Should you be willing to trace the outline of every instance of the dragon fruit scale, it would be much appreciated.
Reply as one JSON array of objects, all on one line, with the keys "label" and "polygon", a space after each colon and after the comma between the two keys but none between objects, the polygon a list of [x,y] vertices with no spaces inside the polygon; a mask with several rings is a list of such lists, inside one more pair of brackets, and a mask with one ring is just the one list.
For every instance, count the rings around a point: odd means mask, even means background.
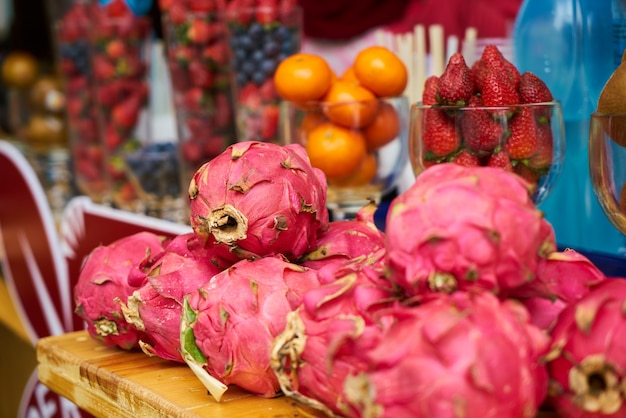
[{"label": "dragon fruit scale", "polygon": [[594,286],[608,279],[596,265],[584,255],[572,249],[552,252],[546,257],[539,260],[535,280],[511,291],[506,297],[518,299],[527,307],[534,323],[544,329],[549,330],[560,313],[566,306],[577,301],[589,292]]},{"label": "dragon fruit scale", "polygon": [[420,174],[410,188],[391,202],[386,221],[386,245],[390,279],[405,289],[408,295],[413,295],[431,292],[451,292],[457,290],[479,291],[486,290],[503,294],[534,280],[539,260],[556,250],[554,230],[531,201],[529,184],[519,176],[500,169],[488,167],[464,167],[449,162],[431,167]]},{"label": "dragon fruit scale", "polygon": [[180,324],[184,294],[192,292],[207,284],[213,276],[235,263],[236,260],[225,260],[213,251],[214,247],[205,245],[203,241],[192,232],[176,236],[167,246],[163,253],[156,257],[152,262],[142,266],[144,277],[142,286],[131,294],[126,303],[122,303],[122,311],[126,321],[147,334],[148,340],[138,342],[146,354],[174,361],[184,362],[180,352]]},{"label": "dragon fruit scale", "polygon": [[144,332],[125,321],[121,306],[136,288],[129,283],[129,276],[141,263],[148,262],[153,257],[162,252],[166,241],[164,237],[148,232],[141,232],[121,238],[107,245],[102,245],[93,249],[84,261],[74,288],[75,313],[85,321],[88,333],[94,338],[109,346],[117,346],[124,349],[138,348],[138,341],[148,339]]},{"label": "dragon fruit scale", "polygon": [[293,261],[315,248],[318,232],[327,228],[329,217],[326,205],[326,178],[320,170],[312,167],[303,147],[295,144],[282,146],[271,143],[247,141],[233,144],[221,154],[198,169],[190,182],[189,191],[191,216],[190,222],[196,234],[230,248],[242,258],[256,258],[281,254]]},{"label": "dragon fruit scale", "polygon": [[604,281],[594,287],[578,301],[570,304],[560,313],[551,333],[551,348],[546,359],[550,379],[549,390],[549,401],[562,418],[599,418],[604,417],[621,418],[626,416],[626,280],[617,278]]},{"label": "dragon fruit scale", "polygon": [[273,397],[281,392],[276,376],[270,366],[270,352],[273,339],[284,330],[287,315],[301,304],[303,296],[307,291],[319,286],[316,271],[289,262],[281,255],[252,260],[241,260],[226,270],[215,275],[208,284],[185,296],[180,329],[180,337],[183,359],[218,402],[230,383],[263,397]]},{"label": "dragon fruit scale", "polygon": [[278,339],[274,349],[283,366],[277,370],[286,394],[330,416],[380,418],[459,418],[533,418],[547,393],[547,371],[539,360],[547,351],[549,340],[547,335],[529,323],[528,314],[520,304],[513,300],[502,301],[489,292],[471,293],[460,291],[452,294],[427,295],[423,303],[413,306],[395,304],[376,312],[375,321],[358,320],[358,315],[333,316],[326,321],[316,321],[300,310],[291,313],[285,333],[291,332],[297,337],[286,341]]},{"label": "dragon fruit scale", "polygon": [[373,217],[377,207],[374,203],[370,203],[358,211],[355,219],[333,221],[328,224],[327,230],[321,232],[318,236],[316,249],[307,253],[300,259],[298,263],[308,268],[319,269],[331,263],[340,264],[353,258],[370,255],[385,247],[385,237],[383,232],[376,227]]}]

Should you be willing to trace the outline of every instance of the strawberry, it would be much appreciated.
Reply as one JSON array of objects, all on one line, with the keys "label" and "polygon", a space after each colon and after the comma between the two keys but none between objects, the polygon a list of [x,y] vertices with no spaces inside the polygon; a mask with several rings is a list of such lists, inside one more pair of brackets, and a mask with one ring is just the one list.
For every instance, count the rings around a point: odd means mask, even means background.
[{"label": "strawberry", "polygon": [[461,138],[453,120],[447,117],[445,113],[437,109],[426,109],[424,121],[424,130],[422,140],[423,140],[425,160],[435,160],[448,155],[455,151],[460,146]]},{"label": "strawberry", "polygon": [[468,103],[475,90],[474,83],[470,70],[466,64],[462,54],[457,52],[451,56],[445,69],[439,80],[437,92],[437,96],[440,104],[451,105],[456,105],[463,106]]},{"label": "strawberry", "polygon": [[113,0],[105,6],[106,13],[110,17],[115,17],[113,18],[120,17],[130,14],[130,10],[126,4],[123,0]]},{"label": "strawberry", "polygon": [[264,140],[269,141],[274,140],[277,133],[278,128],[279,112],[279,108],[275,105],[265,105],[262,110],[261,121],[261,135]]},{"label": "strawberry", "polygon": [[189,63],[189,71],[190,77],[194,85],[201,88],[207,89],[212,87],[215,80],[215,74],[209,69],[207,65],[197,60],[195,60]]},{"label": "strawberry", "polygon": [[250,82],[241,88],[238,93],[238,101],[240,105],[247,107],[251,109],[256,109],[260,107],[262,101],[259,90],[256,84]]},{"label": "strawberry", "polygon": [[531,184],[531,191],[534,191],[541,177],[541,174],[534,170],[530,168],[522,162],[520,162],[514,166],[514,172]]},{"label": "strawberry", "polygon": [[487,68],[483,75],[481,95],[484,105],[489,107],[506,106],[520,103],[519,95],[512,80],[501,70]]},{"label": "strawberry", "polygon": [[193,165],[197,164],[201,161],[203,154],[202,144],[198,140],[192,139],[181,142],[181,153],[183,160]]},{"label": "strawberry", "polygon": [[459,165],[471,167],[472,166],[480,166],[481,164],[480,158],[475,154],[466,149],[462,149],[458,154],[453,157],[450,161],[451,162]]},{"label": "strawberry", "polygon": [[215,110],[213,116],[212,114],[211,122],[216,129],[220,129],[228,127],[231,124],[233,116],[232,107],[229,97],[226,93],[217,93],[215,96]]},{"label": "strawberry", "polygon": [[118,103],[121,97],[123,84],[118,81],[120,80],[114,80],[113,82],[104,84],[96,87],[96,97],[99,104],[108,108]]},{"label": "strawberry", "polygon": [[210,126],[204,117],[188,116],[186,121],[189,131],[192,136],[202,136],[206,134],[206,133],[210,131]]},{"label": "strawberry", "polygon": [[187,38],[191,43],[199,45],[206,44],[211,38],[211,28],[207,22],[200,18],[194,18],[191,22],[187,31]]},{"label": "strawberry", "polygon": [[185,46],[179,45],[181,46],[176,46],[171,49],[169,53],[170,59],[179,64],[180,66],[185,67],[189,64],[189,62],[193,60],[195,55],[194,51],[191,47]]},{"label": "strawberry", "polygon": [[531,168],[546,173],[552,163],[553,155],[553,136],[551,127],[548,125],[537,124],[537,132],[538,142],[535,154],[530,157],[528,164],[529,168]]},{"label": "strawberry", "polygon": [[108,125],[105,130],[105,137],[104,139],[106,148],[111,151],[115,150],[121,145],[123,141],[122,137],[116,128],[112,125]]},{"label": "strawberry", "polygon": [[278,0],[259,0],[256,10],[256,19],[259,23],[264,24],[270,24],[278,20]]},{"label": "strawberry", "polygon": [[203,152],[207,159],[211,159],[220,154],[224,150],[226,145],[226,141],[224,137],[219,135],[212,135],[207,138],[204,142]]},{"label": "strawberry", "polygon": [[520,76],[519,92],[521,103],[538,103],[551,102],[553,99],[551,92],[545,83],[537,76],[534,73],[526,71]]},{"label": "strawberry", "polygon": [[276,91],[274,83],[274,79],[270,77],[262,83],[259,88],[259,92],[262,101],[267,102],[277,99],[278,95]]},{"label": "strawberry", "polygon": [[114,106],[111,112],[111,120],[119,128],[128,130],[134,128],[137,122],[141,105],[141,102],[136,97],[132,96],[131,97]]},{"label": "strawberry", "polygon": [[185,110],[193,112],[200,111],[208,107],[208,98],[204,95],[203,88],[195,87],[188,90],[184,93],[183,100],[183,106]]},{"label": "strawberry", "polygon": [[517,114],[512,119],[510,125],[510,136],[508,137],[504,146],[511,160],[521,160],[529,158],[537,152],[538,140],[537,128],[533,113],[530,108],[525,107]]},{"label": "strawberry", "polygon": [[202,52],[202,58],[206,60],[216,67],[220,67],[226,65],[228,62],[228,51],[225,42],[216,42],[211,45],[207,46]]},{"label": "strawberry", "polygon": [[116,59],[122,57],[126,52],[126,46],[121,39],[114,39],[107,44],[105,48],[106,55],[112,59]]},{"label": "strawberry", "polygon": [[513,166],[509,157],[507,153],[500,149],[496,152],[489,156],[488,160],[486,165],[490,167],[500,168],[506,171],[510,172],[514,172]]},{"label": "strawberry", "polygon": [[439,82],[439,76],[431,75],[425,80],[423,93],[422,96],[422,103],[425,105],[433,105],[437,104],[437,93]]},{"label": "strawberry", "polygon": [[97,80],[103,81],[111,79],[115,76],[116,70],[114,65],[106,58],[100,54],[96,54],[93,58],[92,62],[93,66],[93,71],[94,75]]},{"label": "strawberry", "polygon": [[187,4],[190,11],[197,12],[212,12],[216,11],[217,7],[216,0],[187,0]]},{"label": "strawberry", "polygon": [[482,91],[484,81],[484,77],[489,70],[494,71],[499,71],[505,74],[516,90],[520,80],[520,74],[516,67],[502,55],[501,51],[494,45],[490,44],[485,47],[479,60],[474,63],[472,69],[477,90]]},{"label": "strawberry", "polygon": [[180,1],[174,1],[171,5],[168,10],[167,16],[170,22],[175,25],[180,25],[186,22],[187,16],[186,8],[184,3]]},{"label": "strawberry", "polygon": [[[504,133],[504,129],[499,120],[494,118],[494,113],[481,109],[468,110],[463,113],[463,118],[461,122],[461,128],[464,141],[469,148],[476,152],[490,152],[499,145]],[[483,106],[482,99],[478,96],[471,96],[468,107],[470,108]]]}]

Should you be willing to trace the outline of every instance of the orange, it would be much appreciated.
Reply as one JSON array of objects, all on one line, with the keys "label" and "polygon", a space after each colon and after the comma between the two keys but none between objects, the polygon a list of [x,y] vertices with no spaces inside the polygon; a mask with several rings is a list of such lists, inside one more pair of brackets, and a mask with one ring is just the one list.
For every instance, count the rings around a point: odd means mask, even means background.
[{"label": "orange", "polygon": [[2,81],[8,86],[20,89],[26,89],[33,85],[39,74],[39,64],[36,58],[31,53],[23,51],[13,51],[7,55],[2,63],[1,73],[2,75]]},{"label": "orange", "polygon": [[304,142],[312,130],[323,123],[329,121],[319,109],[314,109],[312,110],[305,111],[303,116],[298,127],[298,137],[304,139],[300,142]]},{"label": "orange", "polygon": [[351,187],[370,185],[376,175],[378,166],[376,156],[372,153],[368,153],[356,171],[348,177],[331,181],[332,186],[347,187]]},{"label": "orange", "polygon": [[324,96],[331,86],[334,74],[326,60],[319,56],[313,54],[299,53],[288,57],[279,64],[274,75],[274,82],[277,93],[284,99],[288,101],[297,102],[318,100]]},{"label": "orange", "polygon": [[356,77],[362,85],[366,87],[380,97],[391,97],[400,95],[404,92],[408,79],[408,75],[406,67],[400,58],[390,50],[381,46],[370,46],[360,51],[355,58],[353,65]]},{"label": "orange", "polygon": [[341,76],[340,79],[344,81],[354,82],[355,83],[359,83],[354,71],[354,67],[350,65],[344,72]]},{"label": "orange", "polygon": [[397,137],[400,131],[400,123],[399,116],[394,106],[387,102],[381,101],[379,107],[378,111],[372,123],[366,126],[363,130],[367,145],[368,151],[373,151],[387,144]]},{"label": "orange", "polygon": [[379,105],[378,100],[372,92],[362,86],[351,82],[339,80],[332,84],[328,92],[323,99],[324,103],[323,108],[324,114],[333,122],[342,126],[352,128],[360,128],[366,126],[374,120]]},{"label": "orange", "polygon": [[334,124],[329,121],[318,126],[311,131],[308,136],[306,146],[306,150],[312,165],[322,170],[329,180],[341,179],[351,175],[358,169],[366,155],[366,148],[365,139],[359,131],[345,128]]}]

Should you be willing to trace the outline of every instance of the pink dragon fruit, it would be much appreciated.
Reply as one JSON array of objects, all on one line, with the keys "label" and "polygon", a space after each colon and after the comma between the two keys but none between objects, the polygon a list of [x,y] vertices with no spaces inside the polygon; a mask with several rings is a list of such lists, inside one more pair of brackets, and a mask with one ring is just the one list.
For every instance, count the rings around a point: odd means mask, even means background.
[{"label": "pink dragon fruit", "polygon": [[626,416],[626,279],[610,279],[601,282],[578,301],[571,304],[562,311],[557,320],[552,331],[551,349],[546,358],[550,379],[549,400],[562,418],[599,418],[604,417],[621,418]]},{"label": "pink dragon fruit", "polygon": [[399,296],[390,282],[383,277],[384,263],[384,249],[369,256],[345,261],[340,265],[330,264],[317,271],[321,286],[306,293],[301,307],[288,315],[286,329],[274,340],[271,363],[285,394],[330,416],[343,412],[336,404],[338,395],[342,392],[343,381],[353,370],[363,370],[362,361],[347,354],[339,348],[346,342],[372,334],[377,343],[379,334],[376,316],[378,312],[398,303]]},{"label": "pink dragon fruit", "polygon": [[251,261],[243,259],[226,270],[214,276],[208,284],[185,296],[180,332],[180,338],[183,358],[216,400],[220,400],[228,384],[234,384],[246,390],[264,397],[276,396],[280,390],[277,378],[270,366],[270,352],[273,339],[284,330],[287,314],[299,306],[306,291],[319,286],[316,271],[289,262],[282,256],[272,256]]},{"label": "pink dragon fruit", "polygon": [[386,244],[390,278],[412,295],[428,292],[450,292],[456,290],[507,292],[535,279],[538,261],[556,249],[554,231],[530,199],[528,183],[515,174],[491,167],[465,167],[450,163],[436,165],[423,172],[409,189],[391,202],[386,224]]},{"label": "pink dragon fruit", "polygon": [[[545,333],[528,323],[528,313],[516,301],[501,301],[493,294],[486,292],[473,294],[460,291],[452,294],[426,296],[424,303],[416,306],[395,305],[377,312],[376,322],[363,322],[349,316],[336,316],[326,323],[311,320],[297,311],[292,314],[286,331],[296,336],[287,344],[279,337],[277,352],[287,370],[278,369],[279,378],[286,394],[331,416],[357,417],[430,418],[527,418],[534,417],[546,394],[548,373],[539,360],[547,348],[549,340]],[[294,387],[298,393],[289,392]]]},{"label": "pink dragon fruit", "polygon": [[142,267],[143,275],[142,286],[134,292],[121,307],[126,321],[147,334],[147,341],[139,341],[140,346],[145,353],[169,360],[184,362],[180,352],[180,327],[183,299],[186,294],[195,291],[208,283],[213,276],[235,263],[234,257],[230,260],[224,259],[213,251],[214,247],[208,246],[192,232],[175,237],[167,246],[164,252]]},{"label": "pink dragon fruit", "polygon": [[129,273],[141,263],[162,252],[164,248],[165,238],[149,232],[140,232],[120,239],[108,245],[103,245],[93,249],[84,262],[74,289],[75,313],[84,320],[87,326],[87,330],[91,336],[109,346],[118,346],[124,349],[130,349],[138,347],[138,341],[148,339],[144,332],[124,320],[121,306],[136,288],[132,286],[128,282]]},{"label": "pink dragon fruit", "polygon": [[355,220],[343,220],[330,222],[327,230],[322,232],[317,238],[317,248],[313,251],[306,254],[299,260],[300,264],[308,268],[319,269],[331,263],[340,264],[347,260],[361,256],[367,256],[385,247],[385,240],[384,233],[378,229],[374,222],[374,214],[378,206],[372,203],[359,210]]},{"label": "pink dragon fruit", "polygon": [[539,261],[535,280],[511,291],[506,297],[519,299],[528,309],[531,314],[532,321],[543,329],[549,330],[560,312],[568,305],[577,301],[589,292],[592,287],[607,279],[603,272],[584,255],[572,249],[562,251],[552,252],[545,258],[541,258]]},{"label": "pink dragon fruit", "polygon": [[326,179],[320,170],[312,167],[304,149],[299,145],[282,146],[270,143],[248,141],[234,144],[217,157],[201,166],[191,180],[189,190],[191,214],[190,221],[194,230],[198,235],[230,247],[243,258],[256,258],[280,254],[294,261],[305,253],[314,249],[318,232],[328,227],[328,212],[326,208]]}]

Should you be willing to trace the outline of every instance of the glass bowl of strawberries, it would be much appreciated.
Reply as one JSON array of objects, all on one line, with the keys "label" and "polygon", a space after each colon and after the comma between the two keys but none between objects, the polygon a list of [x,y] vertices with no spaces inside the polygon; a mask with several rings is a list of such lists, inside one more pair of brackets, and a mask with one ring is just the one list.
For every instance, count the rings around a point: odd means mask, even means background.
[{"label": "glass bowl of strawberries", "polygon": [[561,106],[541,79],[531,72],[520,73],[500,52],[495,46],[487,46],[479,60],[469,67],[461,54],[453,54],[441,76],[430,76],[425,82],[422,101],[411,105],[409,136],[409,153],[411,165],[416,176],[432,165],[443,163],[455,163],[463,165],[496,167],[518,174],[529,182],[533,201],[538,205],[545,200],[560,174],[565,151],[564,123]]}]

